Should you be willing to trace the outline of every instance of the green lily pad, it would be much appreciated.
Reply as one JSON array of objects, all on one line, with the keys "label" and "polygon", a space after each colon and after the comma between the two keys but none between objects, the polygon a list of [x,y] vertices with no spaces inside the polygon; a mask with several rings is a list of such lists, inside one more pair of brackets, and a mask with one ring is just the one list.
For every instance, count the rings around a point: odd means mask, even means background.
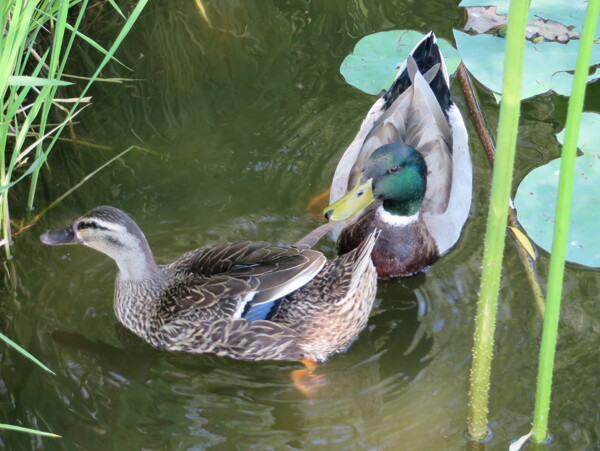
[{"label": "green lily pad", "polygon": [[[600,115],[595,113],[583,113],[579,137],[579,147],[584,154],[577,158],[567,252],[567,260],[591,267],[600,267],[600,240],[597,229],[600,222],[600,153],[600,145],[597,138],[597,132],[600,128]],[[519,186],[514,201],[519,220],[530,237],[541,247],[547,251],[551,251],[560,164],[560,160],[556,159],[543,166],[536,168],[525,177]],[[564,137],[564,131],[556,136],[562,144]]]},{"label": "green lily pad", "polygon": [[[521,99],[527,98],[550,91],[566,96],[570,96],[573,77],[572,73],[567,72],[575,69],[580,40],[572,40],[567,43],[545,42],[535,44],[529,41],[525,42],[523,79]],[[497,94],[501,94],[505,47],[506,39],[486,34],[472,36],[455,30],[454,34],[458,49],[469,72],[482,84]],[[600,64],[600,45],[594,43],[591,64]],[[587,79],[592,80],[600,76],[594,72]]]},{"label": "green lily pad", "polygon": [[[574,31],[581,32],[588,2],[578,1],[552,0],[532,0],[528,15],[528,21],[533,21],[540,18],[555,21],[569,27],[573,27]],[[462,7],[479,6],[497,6],[497,14],[508,14],[510,0],[464,0],[458,5]]]},{"label": "green lily pad", "polygon": [[[352,54],[347,56],[340,67],[340,72],[349,84],[367,93],[375,95],[387,90],[393,82],[402,63],[414,47],[425,36],[415,31],[395,30],[375,33],[364,37],[357,43]],[[460,63],[460,57],[458,53],[449,42],[438,38],[438,44],[443,55],[450,75],[454,72]]]}]

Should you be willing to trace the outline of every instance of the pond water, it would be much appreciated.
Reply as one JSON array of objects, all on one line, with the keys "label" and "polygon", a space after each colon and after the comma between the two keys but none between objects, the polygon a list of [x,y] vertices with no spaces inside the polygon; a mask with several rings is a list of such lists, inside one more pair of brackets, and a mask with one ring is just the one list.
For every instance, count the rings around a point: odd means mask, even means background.
[{"label": "pond water", "polygon": [[[395,29],[435,30],[438,36],[451,39],[452,29],[461,27],[464,12],[451,1],[214,1],[205,1],[209,25],[192,1],[150,2],[117,57],[133,71],[112,63],[104,77],[129,77],[127,82],[98,84],[92,92],[95,104],[79,117],[74,136],[99,146],[65,143],[54,149],[36,203],[40,210],[105,161],[134,144],[149,150],[133,150],[90,180],[16,239],[13,260],[6,265],[0,295],[0,329],[46,363],[57,375],[46,374],[12,351],[2,353],[0,389],[2,422],[38,428],[62,435],[63,439],[43,439],[19,433],[3,433],[0,442],[5,449],[166,450],[209,449],[507,449],[509,442],[530,431],[541,321],[513,244],[508,239],[504,265],[490,402],[491,437],[486,444],[473,445],[465,438],[469,368],[491,171],[467,114],[459,84],[454,80],[452,91],[469,127],[476,185],[470,219],[456,248],[424,274],[409,279],[381,283],[369,326],[349,349],[317,367],[324,385],[310,400],[291,385],[290,372],[300,365],[287,362],[242,362],[212,356],[176,354],[152,349],[117,324],[111,307],[115,264],[99,253],[81,247],[43,248],[38,238],[43,229],[61,226],[97,205],[110,204],[126,210],[144,230],[160,264],[204,243],[260,238],[281,245],[290,244],[320,223],[319,215],[305,212],[309,200],[328,186],[336,163],[375,99],[345,84],[338,67],[360,37],[377,31]],[[600,356],[599,272],[569,264],[567,269],[550,425],[553,449],[598,449],[600,432],[598,376]],[[516,178],[559,154],[553,134],[563,127],[567,99],[549,95],[525,102],[516,166]],[[112,41],[118,18],[101,9],[87,32],[103,43]],[[480,88],[483,113],[494,131],[499,110],[491,96]],[[83,49],[73,73],[89,73],[99,57],[88,49]],[[541,251],[537,268],[543,281],[548,267],[548,255]],[[587,107],[599,110],[597,90],[594,86]],[[334,244],[325,239],[317,247],[333,256]]]}]

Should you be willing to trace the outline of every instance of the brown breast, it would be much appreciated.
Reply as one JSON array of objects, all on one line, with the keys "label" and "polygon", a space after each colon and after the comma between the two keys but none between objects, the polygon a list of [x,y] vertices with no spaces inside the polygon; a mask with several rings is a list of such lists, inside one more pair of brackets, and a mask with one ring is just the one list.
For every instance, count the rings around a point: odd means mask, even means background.
[{"label": "brown breast", "polygon": [[403,277],[413,275],[421,271],[436,261],[440,257],[435,241],[421,219],[402,227],[394,227],[380,219],[375,209],[363,213],[359,219],[347,228],[343,230],[338,240],[338,252],[343,254],[355,248],[373,229],[378,228],[381,232],[372,253],[373,262],[377,270],[378,277],[382,278]]}]

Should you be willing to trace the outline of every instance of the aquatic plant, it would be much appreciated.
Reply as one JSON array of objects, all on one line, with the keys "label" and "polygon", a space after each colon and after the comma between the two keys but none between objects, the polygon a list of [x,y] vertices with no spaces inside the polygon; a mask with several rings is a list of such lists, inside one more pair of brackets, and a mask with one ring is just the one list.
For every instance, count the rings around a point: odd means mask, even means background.
[{"label": "aquatic plant", "polygon": [[[498,157],[505,154],[505,158],[496,160],[486,234],[481,288],[477,314],[470,395],[469,435],[480,441],[488,435],[487,415],[494,329],[501,266],[496,263],[502,259],[507,206],[511,186],[515,141],[508,141],[508,137],[516,139],[518,129],[519,99],[537,94],[521,87],[521,74],[532,76],[532,71],[514,64],[516,60],[521,61],[525,50],[536,51],[524,39],[528,5],[511,2],[510,7],[506,44],[503,87],[494,91],[501,93],[500,123],[498,131]],[[598,6],[596,0],[588,2],[582,39],[569,46],[564,45],[557,51],[562,55],[540,69],[548,76],[548,84],[530,83],[543,91],[550,89],[570,95],[565,141],[562,154],[558,187],[545,179],[545,191],[556,190],[558,202],[546,202],[543,207],[535,209],[531,208],[522,210],[528,222],[539,223],[540,219],[530,220],[531,216],[546,218],[544,227],[547,228],[547,210],[556,203],[555,223],[548,279],[546,305],[542,310],[544,316],[533,430],[513,445],[516,450],[532,435],[534,441],[540,442],[546,440],[551,387],[565,259],[575,163],[577,135],[579,131],[584,94],[594,51],[598,54],[599,48],[594,46],[595,24],[598,18]],[[474,40],[461,33],[455,33],[460,49],[470,49],[460,54],[468,59],[482,49],[472,52]],[[572,89],[564,86],[572,80],[565,73],[572,67],[565,62],[574,60],[577,54],[577,65]],[[504,195],[498,200],[498,190],[493,190],[497,179],[499,184],[504,184]],[[579,261],[596,262],[589,255],[594,249],[587,249],[587,255],[579,256]],[[508,161],[507,152],[512,152],[511,163],[500,170],[497,163]],[[525,190],[530,194],[532,184],[539,183],[540,177],[534,177]],[[587,164],[584,172],[591,176],[595,171],[593,165]],[[468,67],[477,69],[483,67],[472,59]],[[490,229],[490,222],[494,216],[497,230]],[[513,110],[503,123],[503,111]],[[580,217],[579,222],[584,223],[591,218]],[[575,16],[568,14],[568,20],[574,20]],[[495,247],[494,258],[489,250]],[[481,73],[485,79],[488,68]],[[510,36],[520,35],[511,42]],[[506,83],[509,79],[513,80],[512,86]],[[543,57],[548,58],[548,53],[543,52]],[[545,47],[541,50],[547,51],[550,47]],[[594,159],[593,154],[587,158]]]},{"label": "aquatic plant", "polygon": [[556,346],[566,252],[573,191],[573,183],[577,152],[577,145],[589,69],[595,32],[600,10],[600,0],[589,0],[587,8],[579,52],[573,82],[573,86],[567,113],[566,131],[562,151],[555,220],[547,288],[546,306],[539,361],[537,387],[532,438],[539,442],[546,440],[555,350]]},{"label": "aquatic plant", "polygon": [[[469,408],[469,435],[478,441],[488,436],[488,401],[498,294],[507,221],[526,271],[538,308],[544,319],[533,433],[533,440],[542,441],[546,438],[547,424],[563,273],[575,157],[576,134],[581,127],[584,132],[584,156],[577,160],[578,186],[583,196],[593,196],[598,171],[597,150],[593,146],[598,115],[588,113],[582,125],[576,117],[580,115],[586,83],[596,76],[594,67],[600,57],[600,47],[594,39],[597,32],[592,26],[598,18],[596,6],[589,2],[587,12],[579,5],[553,5],[540,0],[528,11],[529,2],[510,2],[511,12],[506,38],[488,35],[470,35],[454,32],[460,54],[468,69],[486,88],[490,89],[501,103],[497,155],[491,137],[480,136],[494,166],[494,174],[486,234],[482,277],[476,324]],[[549,250],[552,241],[551,259],[547,293],[547,314],[542,291],[535,272],[535,252],[531,243],[520,229],[514,209],[509,209],[510,194],[521,99],[533,96],[549,90],[571,96],[561,166],[554,161],[531,172],[519,188],[516,203],[523,203],[519,217],[525,221],[525,229],[532,238],[543,237],[545,242],[537,244]],[[405,32],[376,33],[361,40],[365,49],[355,57],[356,62],[348,57],[340,69],[348,82],[367,92],[375,93],[384,88],[393,64],[386,59],[400,59],[396,54],[404,45],[400,43]],[[583,213],[579,208],[576,229],[570,241],[569,249],[572,261],[596,267],[598,253],[590,233],[595,224],[593,212]],[[564,19],[570,37],[576,37],[583,27],[582,39],[560,44],[539,38],[532,43],[525,40],[525,22],[538,17]],[[548,218],[555,221],[554,241],[548,226]],[[458,71],[464,89],[463,78],[468,77],[463,65]],[[463,0],[462,7],[481,3],[476,1]],[[509,1],[499,0],[498,10],[508,6]],[[485,126],[483,119],[477,128],[480,135]],[[376,51],[372,50],[375,39],[378,45]],[[557,204],[556,216],[550,211]],[[374,58],[377,62],[369,63],[369,58]],[[584,211],[588,203],[582,201]],[[562,180],[557,183],[559,172]],[[575,78],[572,72],[576,65]],[[363,70],[365,65],[372,70]]]},{"label": "aquatic plant", "polygon": [[[140,0],[127,19],[113,0],[108,0],[125,20],[120,32],[111,47],[107,50],[78,31],[88,4],[87,0],[69,2],[64,0],[15,0],[1,3],[0,11],[3,27],[0,45],[0,87],[3,103],[0,113],[0,245],[4,246],[6,258],[10,257],[11,229],[9,202],[11,188],[32,176],[28,199],[28,208],[32,209],[40,170],[63,130],[83,108],[82,104],[90,101],[84,96],[92,83],[97,80],[102,69],[113,57],[116,50],[139,16],[148,0]],[[76,98],[59,98],[58,88],[72,83],[65,81],[64,70],[76,38],[81,39],[105,56],[96,71],[89,79]],[[55,374],[31,354],[4,335],[0,334],[0,340],[48,372]],[[0,424],[0,428],[46,436],[59,437],[53,434],[13,425]],[[55,124],[49,121],[55,114],[62,118]],[[73,24],[69,23],[69,13],[74,17]]]},{"label": "aquatic plant", "polygon": [[[27,208],[32,210],[40,170],[63,130],[91,99],[85,96],[92,83],[98,79],[101,71],[114,57],[114,53],[139,16],[148,0],[140,0],[126,20],[112,46],[107,50],[78,31],[88,5],[88,0],[70,2],[61,0],[45,0],[40,2],[17,0],[3,3],[1,10],[4,31],[1,38],[0,71],[0,88],[4,103],[0,113],[0,245],[4,246],[6,258],[10,257],[11,227],[9,204],[11,188],[31,177]],[[64,70],[71,53],[75,39],[80,39],[104,56],[96,70],[75,98],[61,98],[58,94],[58,87],[69,85]],[[61,118],[57,123],[51,123],[49,118],[55,115]],[[110,4],[122,15],[116,4],[112,0]],[[74,18],[72,25],[68,19],[70,15]]]},{"label": "aquatic plant", "polygon": [[493,356],[493,342],[501,272],[506,232],[508,211],[520,110],[520,99],[526,22],[529,2],[518,2],[512,1],[510,5],[509,18],[506,34],[506,49],[497,141],[497,150],[494,162],[490,200],[486,227],[479,299],[475,323],[475,340],[471,373],[469,416],[468,427],[469,435],[475,439],[484,439],[488,433],[487,421],[491,364]]}]

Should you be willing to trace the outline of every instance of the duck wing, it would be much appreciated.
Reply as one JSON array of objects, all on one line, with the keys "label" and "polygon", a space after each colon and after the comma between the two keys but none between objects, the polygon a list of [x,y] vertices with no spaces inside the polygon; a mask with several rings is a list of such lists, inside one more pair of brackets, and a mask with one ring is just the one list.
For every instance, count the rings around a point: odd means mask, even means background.
[{"label": "duck wing", "polygon": [[169,297],[175,301],[177,310],[192,309],[202,316],[225,316],[235,318],[246,318],[251,320],[266,319],[276,311],[283,297],[301,287],[314,278],[325,264],[326,258],[319,252],[312,250],[289,249],[276,247],[264,242],[243,241],[239,242],[206,246],[186,254],[182,258],[170,265],[171,269],[182,282],[172,288],[179,292]]}]

